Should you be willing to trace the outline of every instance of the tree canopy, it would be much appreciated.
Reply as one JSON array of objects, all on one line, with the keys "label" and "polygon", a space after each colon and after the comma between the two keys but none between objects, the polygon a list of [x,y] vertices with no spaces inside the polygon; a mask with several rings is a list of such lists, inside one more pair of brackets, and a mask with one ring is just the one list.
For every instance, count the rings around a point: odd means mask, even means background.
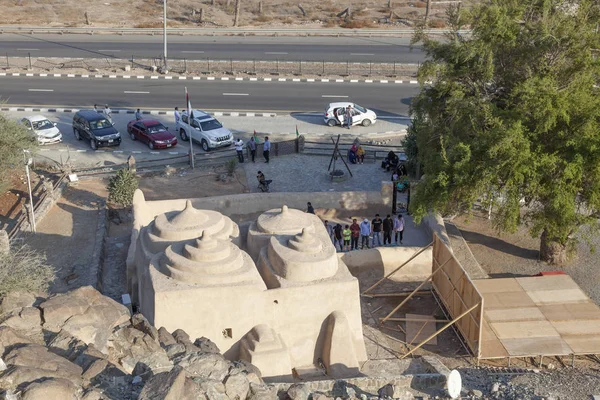
[{"label": "tree canopy", "polygon": [[[495,223],[498,230],[513,231],[521,224],[526,224],[534,236],[542,235],[541,257],[552,262],[563,262],[570,239],[580,226],[598,218],[600,207],[600,95],[597,84],[600,76],[600,35],[597,31],[600,15],[598,3],[590,0],[572,1],[546,0],[490,0],[469,10],[449,9],[448,17],[451,30],[444,41],[433,40],[421,29],[412,40],[422,42],[428,58],[419,70],[421,91],[411,104],[412,126],[408,133],[417,143],[419,163],[423,166],[424,177],[417,186],[410,209],[418,219],[431,211],[449,214],[471,210],[478,199],[486,198],[493,202]],[[460,35],[458,29],[471,28],[471,35]]]},{"label": "tree canopy", "polygon": [[10,187],[10,180],[13,175],[10,171],[17,168],[19,172],[23,172],[24,158],[23,150],[35,151],[37,147],[37,142],[33,134],[22,125],[15,121],[7,118],[4,114],[0,113],[0,191],[3,192]]}]

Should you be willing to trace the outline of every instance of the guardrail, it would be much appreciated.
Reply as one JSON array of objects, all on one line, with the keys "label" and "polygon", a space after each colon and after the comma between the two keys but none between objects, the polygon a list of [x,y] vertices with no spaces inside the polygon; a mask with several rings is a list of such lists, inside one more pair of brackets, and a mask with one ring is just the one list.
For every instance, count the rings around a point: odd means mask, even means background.
[{"label": "guardrail", "polygon": [[[360,143],[365,151],[365,160],[375,162],[380,159],[384,159],[390,151],[394,151],[396,153],[403,153],[404,150],[402,146],[398,145],[379,145],[364,143]],[[330,141],[315,141],[305,140],[302,154],[315,155],[331,156],[335,145]],[[354,142],[344,141],[339,141],[338,148],[343,156],[346,157],[347,153]]]},{"label": "guardrail", "polygon": [[[250,35],[275,36],[295,35],[314,36],[389,36],[410,35],[414,34],[414,29],[356,29],[334,28],[319,28],[315,29],[303,28],[192,28],[167,28],[167,34],[212,36],[223,35],[239,35],[243,36]],[[142,34],[147,35],[163,34],[163,28],[132,28],[110,27],[43,27],[21,26],[0,26],[0,33],[28,33],[32,34],[51,33],[63,34],[67,33],[82,34],[106,34],[115,33],[123,35],[127,34],[138,35]],[[451,31],[446,29],[429,29],[425,31],[430,34],[444,34]],[[460,30],[460,34],[468,34],[470,30]]]}]

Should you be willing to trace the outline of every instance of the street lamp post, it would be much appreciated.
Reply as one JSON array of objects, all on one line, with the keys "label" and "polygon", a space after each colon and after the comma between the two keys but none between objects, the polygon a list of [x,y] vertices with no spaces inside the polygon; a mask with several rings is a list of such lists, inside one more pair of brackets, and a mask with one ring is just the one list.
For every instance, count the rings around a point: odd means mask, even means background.
[{"label": "street lamp post", "polygon": [[25,164],[27,179],[29,195],[29,206],[31,213],[31,222],[32,230],[35,234],[36,230],[36,226],[34,210],[34,206],[32,194],[31,183],[30,177],[29,166],[32,162],[31,154],[29,150],[23,150],[24,154]]},{"label": "street lamp post", "polygon": [[167,56],[167,0],[163,0],[163,42],[164,50],[163,48],[164,73],[167,73],[168,69]]}]

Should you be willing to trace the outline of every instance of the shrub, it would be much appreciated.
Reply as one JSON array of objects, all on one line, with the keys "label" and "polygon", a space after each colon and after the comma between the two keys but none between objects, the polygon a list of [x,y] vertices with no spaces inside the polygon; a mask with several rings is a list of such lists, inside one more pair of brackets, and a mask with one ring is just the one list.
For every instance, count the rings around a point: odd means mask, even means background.
[{"label": "shrub", "polygon": [[237,167],[238,161],[235,159],[230,159],[232,160],[227,161],[226,166],[227,174],[231,176],[233,176],[234,173]]},{"label": "shrub", "polygon": [[0,113],[0,172],[0,192],[4,192],[11,187],[11,179],[14,175],[14,169],[24,173],[24,155],[23,150],[31,150],[34,154],[38,144],[34,137],[34,135],[21,124],[9,118],[4,114]]},{"label": "shrub", "polygon": [[114,203],[125,207],[132,204],[133,196],[135,191],[139,185],[138,179],[134,172],[127,169],[120,169],[115,176],[111,177],[108,186],[108,191],[109,193],[108,200]]},{"label": "shrub", "polygon": [[440,19],[435,19],[430,21],[429,22],[429,27],[434,28],[442,28],[446,27],[446,24],[444,20]]},{"label": "shrub", "polygon": [[55,276],[53,268],[46,263],[46,256],[26,246],[22,246],[5,253],[0,253],[0,297],[4,296],[11,292],[21,291],[26,292],[42,292],[47,290],[50,283],[54,280]]}]

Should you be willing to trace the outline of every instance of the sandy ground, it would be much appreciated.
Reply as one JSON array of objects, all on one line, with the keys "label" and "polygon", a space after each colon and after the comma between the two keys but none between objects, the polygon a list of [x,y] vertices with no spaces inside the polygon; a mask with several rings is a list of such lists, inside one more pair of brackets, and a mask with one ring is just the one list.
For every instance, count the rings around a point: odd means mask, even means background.
[{"label": "sandy ground", "polygon": [[[271,1],[249,0],[241,0],[239,26],[256,26],[268,28],[301,26],[305,28],[341,27],[352,28],[399,28],[412,26],[414,22],[424,16],[426,5],[424,1],[359,0],[351,4],[351,18],[344,19],[336,16],[349,5],[331,0],[275,0]],[[2,25],[54,26],[81,27],[86,26],[85,12],[87,12],[91,27],[122,27],[149,28],[162,27],[163,2],[154,0],[106,0],[100,1],[86,0],[5,0],[0,3],[0,11],[3,16]],[[233,27],[235,0],[205,0],[201,1],[179,0],[168,5],[167,11],[168,25],[172,27]],[[430,14],[432,27],[444,27],[445,8],[447,4],[433,5]],[[391,22],[389,18],[392,10],[395,14]],[[306,15],[299,9],[298,4],[302,5]],[[259,12],[259,3],[262,3],[262,12]],[[200,22],[200,9],[204,18]]]}]

